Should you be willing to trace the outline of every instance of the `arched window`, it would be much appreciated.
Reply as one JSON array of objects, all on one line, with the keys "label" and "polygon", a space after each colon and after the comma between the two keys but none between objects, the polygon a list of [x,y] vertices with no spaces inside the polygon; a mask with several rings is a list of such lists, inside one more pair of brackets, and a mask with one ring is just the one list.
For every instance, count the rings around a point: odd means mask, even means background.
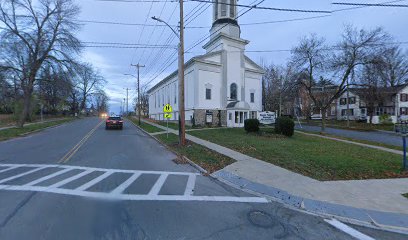
[{"label": "arched window", "polygon": [[221,17],[223,17],[227,16],[227,7],[226,0],[221,0]]},{"label": "arched window", "polygon": [[237,85],[236,83],[232,83],[230,86],[230,99],[233,100],[237,100]]}]

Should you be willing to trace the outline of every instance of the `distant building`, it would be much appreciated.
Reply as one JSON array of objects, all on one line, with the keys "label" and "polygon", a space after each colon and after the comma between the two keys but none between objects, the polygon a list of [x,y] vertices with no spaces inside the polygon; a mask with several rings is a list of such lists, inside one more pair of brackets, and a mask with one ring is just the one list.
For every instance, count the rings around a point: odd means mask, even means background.
[{"label": "distant building", "polygon": [[[376,124],[380,123],[380,115],[389,115],[391,119],[390,120],[394,123],[401,120],[405,121],[408,120],[408,84],[404,84],[391,87],[384,87],[377,90],[379,92],[378,97],[370,98],[370,93],[368,88],[349,88],[349,120],[364,120],[370,121],[370,117],[372,114],[372,123]],[[337,120],[343,120],[347,119],[347,94],[345,91],[337,100]]]},{"label": "distant building", "polygon": [[[207,53],[203,55],[194,57],[185,64],[185,97],[186,119],[187,123],[199,125],[219,125],[231,127],[242,127],[245,119],[257,117],[258,112],[262,111],[262,77],[264,70],[258,65],[245,55],[245,46],[250,42],[240,38],[240,28],[236,20],[237,14],[236,0],[227,0],[223,1],[215,1],[213,5],[213,24],[210,31],[211,35],[210,40],[203,47]],[[164,120],[163,107],[168,103],[173,106],[173,120],[178,120],[178,80],[176,71],[165,78],[149,90],[149,117],[158,120]]]}]

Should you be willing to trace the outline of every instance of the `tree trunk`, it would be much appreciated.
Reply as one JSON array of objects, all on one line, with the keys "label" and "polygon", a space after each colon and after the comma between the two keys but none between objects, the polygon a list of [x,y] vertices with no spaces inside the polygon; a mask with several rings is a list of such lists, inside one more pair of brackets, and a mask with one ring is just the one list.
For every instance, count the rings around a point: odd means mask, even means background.
[{"label": "tree trunk", "polygon": [[325,129],[326,125],[325,127],[326,121],[326,109],[322,109],[322,120],[321,129],[321,133],[324,133],[325,131]]},{"label": "tree trunk", "polygon": [[22,128],[27,119],[30,112],[31,106],[31,94],[26,93],[24,94],[23,103],[23,109],[20,115],[19,121],[17,123],[17,127]]}]

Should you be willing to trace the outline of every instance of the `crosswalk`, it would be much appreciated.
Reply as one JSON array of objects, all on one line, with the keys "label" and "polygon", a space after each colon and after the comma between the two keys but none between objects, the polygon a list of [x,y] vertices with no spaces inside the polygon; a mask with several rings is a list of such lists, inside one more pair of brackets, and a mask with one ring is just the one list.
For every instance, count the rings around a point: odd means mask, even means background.
[{"label": "crosswalk", "polygon": [[[267,203],[266,199],[260,197],[236,196],[229,196],[195,195],[196,183],[200,174],[197,173],[185,172],[148,171],[98,168],[66,165],[19,164],[0,164],[0,192],[5,191],[32,191],[103,199],[118,200],[141,201],[201,201],[224,202],[238,202]],[[182,177],[177,184],[178,187],[182,186],[181,193],[174,193],[170,194],[164,190],[167,186],[171,185],[171,177]],[[148,189],[146,192],[132,192],[131,189],[139,187],[138,185]],[[111,189],[106,190],[107,180],[114,183]],[[153,177],[153,181],[146,181],[147,177]]]}]

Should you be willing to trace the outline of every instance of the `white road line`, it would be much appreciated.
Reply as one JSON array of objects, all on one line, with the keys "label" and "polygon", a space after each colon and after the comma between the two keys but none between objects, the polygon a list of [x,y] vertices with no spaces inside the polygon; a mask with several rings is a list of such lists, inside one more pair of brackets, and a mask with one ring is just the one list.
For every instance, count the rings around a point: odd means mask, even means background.
[{"label": "white road line", "polygon": [[5,167],[9,167],[8,168],[1,170],[0,169],[0,173],[6,172],[20,167],[21,166],[7,166]]},{"label": "white road line", "polygon": [[120,194],[141,175],[141,173],[134,173],[132,176],[127,179],[127,180],[117,187],[112,191],[111,190],[111,194]]},{"label": "white road line", "polygon": [[75,189],[75,190],[82,191],[83,191],[91,187],[104,179],[108,177],[115,172],[111,171],[107,171],[109,172],[106,172],[92,180]]},{"label": "white road line", "polygon": [[57,188],[53,188],[37,186],[20,186],[4,185],[0,185],[0,189],[3,189],[11,191],[25,191],[46,192],[67,195],[84,196],[82,197],[99,198],[103,199],[122,200],[145,201],[200,201],[223,202],[250,203],[269,203],[265,198],[257,197],[243,197],[221,196],[194,196],[172,195],[143,195],[121,194],[113,194],[102,192],[96,192],[80,191],[68,189]]},{"label": "white road line", "polygon": [[342,223],[339,221],[335,219],[325,219],[324,221],[328,223],[338,229],[357,239],[362,240],[375,240],[375,239],[360,232],[352,228],[347,225]]},{"label": "white road line", "polygon": [[164,183],[167,178],[167,176],[170,174],[165,173],[167,174],[161,174],[157,181],[156,182],[153,186],[148,194],[149,195],[158,195],[158,194],[160,191]]},{"label": "white road line", "polygon": [[54,184],[49,186],[49,188],[57,188],[62,186],[70,182],[80,178],[83,176],[84,176],[94,171],[92,170],[87,170],[78,174],[63,180]]},{"label": "white road line", "polygon": [[32,186],[49,179],[55,177],[72,170],[73,169],[64,169],[62,170],[61,170],[52,174],[48,175],[33,181],[26,184],[24,185],[27,186]]},{"label": "white road line", "polygon": [[54,165],[34,164],[0,164],[0,167],[9,167],[13,166],[20,167],[40,167],[61,168],[67,168],[81,170],[104,171],[102,172],[111,171],[112,171],[120,173],[132,173],[139,172],[143,174],[162,174],[181,175],[201,175],[200,173],[188,172],[177,172],[157,171],[147,171],[135,170],[115,169],[96,168],[94,167],[84,167],[80,166],[62,165],[64,164],[59,165],[53,164]]},{"label": "white road line", "polygon": [[196,175],[190,175],[188,178],[188,179],[184,195],[193,195],[194,191],[195,184],[196,180]]},{"label": "white road line", "polygon": [[41,170],[46,168],[48,167],[40,167],[35,169],[34,169],[17,175],[3,179],[0,181],[0,185],[1,184],[5,182],[19,178],[24,176]]}]

